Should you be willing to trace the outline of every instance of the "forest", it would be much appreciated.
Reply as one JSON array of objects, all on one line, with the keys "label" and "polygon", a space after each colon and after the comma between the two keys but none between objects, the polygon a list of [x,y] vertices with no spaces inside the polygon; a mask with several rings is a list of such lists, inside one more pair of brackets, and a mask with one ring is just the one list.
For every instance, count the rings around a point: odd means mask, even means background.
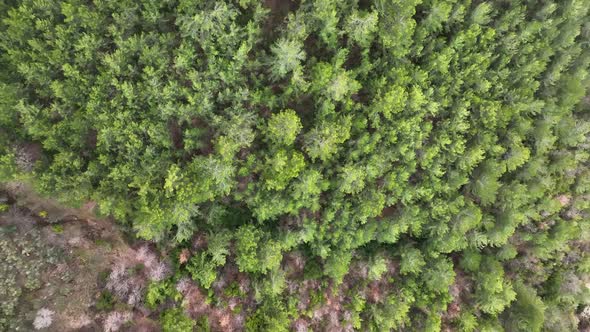
[{"label": "forest", "polygon": [[[482,331],[590,331],[590,0],[0,0],[0,331],[68,331],[57,319],[65,316],[49,297],[27,296],[43,285],[31,276],[55,283],[49,274],[27,272],[47,266],[67,266],[49,248],[84,241],[69,235],[77,220],[19,204],[10,192],[23,186],[70,209],[85,209],[118,229],[125,244],[114,246],[101,239],[93,239],[106,258],[96,273],[100,290],[88,305],[85,316],[68,330],[189,332],[194,331]],[[91,272],[71,269],[69,283]],[[37,303],[25,314],[24,303],[33,297]],[[28,220],[27,226],[9,220]]]}]

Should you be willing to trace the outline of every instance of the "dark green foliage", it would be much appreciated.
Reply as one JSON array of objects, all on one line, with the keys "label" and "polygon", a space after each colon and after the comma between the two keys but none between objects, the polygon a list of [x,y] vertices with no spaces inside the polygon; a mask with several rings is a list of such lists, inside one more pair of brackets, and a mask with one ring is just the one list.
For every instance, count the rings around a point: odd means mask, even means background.
[{"label": "dark green foliage", "polygon": [[[590,31],[589,0],[546,1],[396,0],[207,1],[201,0],[128,1],[25,0],[0,4],[0,180],[28,179],[38,190],[74,205],[96,200],[100,214],[109,215],[130,226],[137,236],[172,250],[188,249],[191,258],[175,267],[179,275],[192,277],[216,304],[227,278],[245,278],[253,285],[243,309],[246,330],[280,331],[301,326],[318,330],[479,330],[570,330],[590,324],[579,317],[587,304],[588,263],[590,174],[588,168]],[[181,297],[171,281],[150,284],[146,299],[153,307]],[[304,304],[299,309],[292,300],[322,291],[316,309]],[[168,321],[181,314],[172,310],[161,318]]]},{"label": "dark green foliage", "polygon": [[112,293],[107,290],[106,290],[102,292],[101,293],[96,303],[96,308],[101,311],[108,311],[112,310],[115,304],[115,298],[114,298]]},{"label": "dark green foliage", "polygon": [[215,280],[217,275],[217,268],[224,265],[226,262],[226,257],[229,253],[229,246],[232,236],[226,232],[220,232],[211,235],[208,242],[208,246],[207,250],[195,254],[189,261],[186,268],[191,275],[193,280],[198,281],[201,286],[208,289]]},{"label": "dark green foliage", "polygon": [[200,316],[202,317],[198,319],[195,325],[195,328],[197,331],[210,332],[210,326],[209,321],[207,316]]},{"label": "dark green foliage", "polygon": [[262,304],[247,320],[245,326],[245,330],[249,332],[260,331],[273,331],[284,332],[289,331],[289,317],[284,305],[278,300],[269,299]]},{"label": "dark green foliage", "polygon": [[519,281],[515,283],[516,299],[511,306],[511,307],[506,310],[506,329],[510,331],[541,331],[543,326],[544,318],[545,305],[533,289]]}]

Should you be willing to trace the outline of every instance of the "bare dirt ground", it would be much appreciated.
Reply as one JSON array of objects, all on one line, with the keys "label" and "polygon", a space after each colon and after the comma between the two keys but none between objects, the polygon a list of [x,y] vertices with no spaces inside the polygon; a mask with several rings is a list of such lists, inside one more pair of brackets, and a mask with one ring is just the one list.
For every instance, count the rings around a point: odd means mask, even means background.
[{"label": "bare dirt ground", "polygon": [[[33,322],[38,311],[43,307],[53,312],[51,325],[40,330],[45,331],[103,331],[101,322],[106,314],[97,311],[95,307],[106,277],[115,261],[124,256],[132,249],[125,242],[116,226],[111,220],[96,218],[92,213],[93,203],[89,202],[83,209],[71,209],[62,207],[51,200],[40,197],[25,185],[18,183],[9,183],[0,188],[0,198],[5,209],[0,215],[0,230],[6,231],[3,235],[17,244],[25,247],[16,259],[27,260],[27,246],[34,247],[24,236],[32,232],[39,235],[36,239],[42,242],[43,247],[57,250],[59,257],[40,268],[40,284],[34,289],[23,289],[15,309],[13,320],[19,322],[15,328],[22,331],[34,330]],[[22,284],[21,280],[16,281]]]},{"label": "bare dirt ground", "polygon": [[[162,308],[151,308],[145,305],[146,291],[150,283],[162,280],[170,276],[170,256],[165,253],[158,253],[153,244],[143,241],[128,243],[123,231],[114,220],[97,218],[92,212],[95,204],[89,201],[80,209],[66,208],[49,198],[40,197],[29,186],[14,182],[0,185],[0,249],[3,244],[8,247],[13,262],[22,262],[20,267],[3,269],[9,261],[2,262],[0,250],[0,280],[3,271],[9,275],[16,275],[16,281],[7,286],[0,281],[0,309],[3,304],[2,293],[4,289],[19,288],[20,294],[9,323],[7,331],[54,331],[58,332],[77,331],[134,331],[151,332],[162,331],[157,321]],[[212,305],[207,300],[207,294],[194,281],[184,277],[176,287],[184,296],[183,305],[186,313],[197,322],[204,317],[211,331],[243,331],[245,315],[232,312],[241,300],[241,307],[250,308],[254,306],[251,293],[247,299],[242,300],[225,295],[225,286],[234,282],[246,287],[248,283],[237,271],[237,267],[231,266],[222,271],[222,279],[215,284],[216,296],[228,302]],[[43,310],[51,311],[51,323],[46,327],[36,329],[35,320]],[[39,265],[39,274],[33,273],[39,283],[33,287],[24,286],[32,265]],[[0,332],[3,332],[2,312],[0,310]],[[37,251],[50,250],[51,255],[42,255]],[[185,249],[185,260],[192,254]],[[205,234],[196,234],[196,241]]]}]

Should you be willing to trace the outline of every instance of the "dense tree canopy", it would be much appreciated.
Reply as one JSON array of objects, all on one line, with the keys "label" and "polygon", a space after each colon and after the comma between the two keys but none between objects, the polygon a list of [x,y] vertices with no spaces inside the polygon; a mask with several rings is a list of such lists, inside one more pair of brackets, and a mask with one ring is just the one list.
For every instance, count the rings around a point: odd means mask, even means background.
[{"label": "dense tree canopy", "polygon": [[[246,310],[245,330],[334,329],[432,331],[448,328],[465,331],[567,331],[590,326],[589,141],[588,69],[590,62],[590,1],[470,0],[307,0],[295,1],[117,0],[0,0],[1,31],[0,116],[0,179],[27,179],[40,191],[74,205],[96,200],[100,214],[112,216],[142,238],[175,252],[190,248],[192,255],[186,264],[177,265],[174,281],[186,275],[208,290],[232,268],[249,280],[255,304]],[[187,331],[195,325],[179,310],[171,309],[162,315],[165,326],[180,316]]]}]

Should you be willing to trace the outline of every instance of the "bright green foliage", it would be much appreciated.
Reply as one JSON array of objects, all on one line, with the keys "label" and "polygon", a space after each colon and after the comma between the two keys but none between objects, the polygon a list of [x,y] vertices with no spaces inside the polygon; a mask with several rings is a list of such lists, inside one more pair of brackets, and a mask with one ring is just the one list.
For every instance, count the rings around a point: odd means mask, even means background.
[{"label": "bright green foliage", "polygon": [[273,45],[271,49],[274,55],[271,71],[272,75],[278,78],[283,78],[288,73],[299,69],[301,61],[305,60],[305,53],[302,49],[302,44],[296,41],[284,39],[280,39],[275,45]]},{"label": "bright green foliage", "polygon": [[[26,0],[0,2],[0,180],[26,179],[40,191],[74,205],[97,201],[99,212],[117,219],[140,238],[155,242],[167,252],[190,251],[190,258],[176,265],[177,276],[188,276],[209,292],[209,301],[220,307],[229,302],[219,292],[229,278],[238,278],[252,287],[235,311],[243,310],[242,328],[252,331],[311,330],[423,331],[576,330],[590,326],[580,312],[588,304],[587,285],[590,202],[589,133],[590,0],[545,1],[505,0],[385,0],[363,1],[327,0],[275,1],[227,0],[56,1]],[[149,302],[158,305],[171,295],[157,284],[149,287]]]},{"label": "bright green foliage", "polygon": [[6,154],[0,157],[0,181],[6,181],[10,180],[14,178],[18,172],[17,166],[16,165],[14,161],[14,155],[10,154]]},{"label": "bright green foliage", "polygon": [[426,263],[419,249],[409,248],[402,252],[401,257],[401,262],[400,271],[402,274],[415,273],[419,273],[422,269]]},{"label": "bright green foliage", "polygon": [[490,314],[497,314],[502,312],[515,298],[516,294],[512,288],[512,285],[504,279],[504,271],[500,263],[491,258],[486,257],[482,262],[478,273],[477,274],[477,288],[475,294],[477,300],[477,304],[483,312]]},{"label": "bright green foliage", "polygon": [[163,332],[188,332],[193,331],[193,327],[195,326],[196,322],[189,317],[184,314],[181,308],[177,308],[173,309],[170,309],[163,312],[160,319]]},{"label": "bright green foliage", "polygon": [[213,233],[208,239],[208,246],[206,251],[199,252],[191,257],[187,265],[187,270],[190,274],[193,280],[198,281],[200,285],[206,289],[209,289],[217,276],[217,268],[224,265],[226,262],[226,258],[229,254],[230,241],[232,237],[229,233],[225,232]]},{"label": "bright green foliage", "polygon": [[366,13],[358,12],[353,12],[348,18],[345,27],[345,31],[349,34],[351,39],[356,42],[360,45],[364,47],[369,47],[371,44],[375,33],[377,29],[378,16],[377,12]]},{"label": "bright green foliage", "polygon": [[236,252],[237,254],[236,263],[241,271],[254,272],[259,271],[260,267],[260,263],[257,252],[257,248],[261,243],[262,235],[261,231],[257,229],[252,225],[243,225],[236,233]]},{"label": "bright green foliage", "polygon": [[478,325],[477,320],[477,319],[472,313],[468,312],[463,312],[460,317],[459,320],[459,326],[461,331],[466,332],[471,332],[475,331]]},{"label": "bright green foliage", "polygon": [[306,151],[310,157],[314,160],[319,158],[323,161],[327,161],[337,152],[339,143],[340,145],[350,137],[350,127],[351,125],[350,118],[344,118],[337,122],[329,124],[327,123],[321,123],[313,129],[308,132],[305,138]]},{"label": "bright green foliage", "polygon": [[362,191],[365,185],[366,170],[357,168],[351,165],[348,165],[343,168],[341,172],[341,180],[342,182],[340,190],[344,193],[351,194],[356,194]]},{"label": "bright green foliage", "polygon": [[333,253],[330,257],[326,262],[324,268],[324,273],[330,278],[334,279],[335,283],[338,284],[342,282],[344,277],[348,272],[349,265],[352,258],[352,255],[348,253]]},{"label": "bright green foliage", "polygon": [[411,294],[402,293],[392,295],[385,299],[385,303],[381,306],[376,306],[374,305],[370,307],[371,324],[369,327],[371,331],[379,331],[395,329],[400,327],[409,320],[408,316],[411,306],[415,299]]},{"label": "bright green foliage", "polygon": [[265,185],[268,190],[281,190],[287,187],[290,180],[296,177],[303,169],[305,165],[304,157],[301,153],[292,151],[291,153],[281,149],[273,156],[266,161],[263,170],[263,176],[265,180]]},{"label": "bright green foliage", "polygon": [[438,293],[443,293],[447,292],[449,287],[454,281],[455,273],[453,270],[453,265],[448,260],[438,259],[434,260],[436,261],[430,262],[425,266],[423,276],[424,281],[427,287],[431,290]]},{"label": "bright green foliage", "polygon": [[155,308],[159,304],[163,303],[168,298],[178,299],[180,295],[176,289],[174,288],[174,284],[169,280],[158,282],[151,282],[148,287],[146,293],[146,304],[151,308]]},{"label": "bright green foliage", "polygon": [[498,190],[501,186],[499,179],[502,173],[500,166],[491,162],[485,162],[476,172],[477,175],[473,184],[473,194],[478,197],[483,205],[489,205],[495,201]]},{"label": "bright green foliage", "polygon": [[293,144],[302,127],[301,122],[296,112],[290,109],[287,109],[271,116],[268,122],[267,136],[272,143],[280,146],[281,145],[289,146]]},{"label": "bright green foliage", "polygon": [[384,257],[380,256],[378,256],[372,260],[369,267],[368,274],[368,278],[371,280],[378,280],[387,270],[387,262]]}]

